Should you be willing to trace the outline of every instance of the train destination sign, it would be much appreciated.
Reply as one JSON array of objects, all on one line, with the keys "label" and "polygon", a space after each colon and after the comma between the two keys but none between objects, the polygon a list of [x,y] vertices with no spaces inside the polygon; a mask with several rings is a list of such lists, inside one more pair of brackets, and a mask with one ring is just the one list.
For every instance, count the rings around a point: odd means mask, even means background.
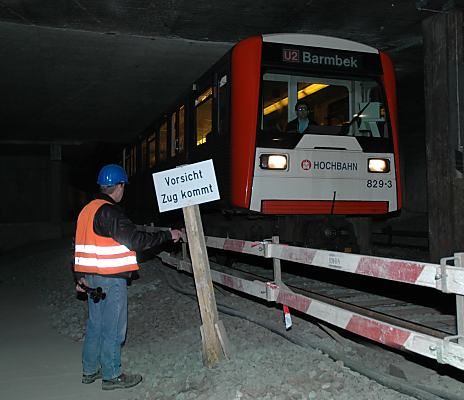
[{"label": "train destination sign", "polygon": [[193,205],[209,202],[220,199],[214,168],[212,160],[209,160],[159,172],[153,174],[153,178],[159,210],[161,212],[177,209]]},{"label": "train destination sign", "polygon": [[274,43],[263,43],[263,51],[262,62],[267,65],[280,66],[284,66],[292,68],[301,68],[318,71],[336,71],[342,73],[348,73],[352,72],[370,75],[382,73],[378,52],[374,53],[370,53],[338,49],[291,45],[285,45]]}]

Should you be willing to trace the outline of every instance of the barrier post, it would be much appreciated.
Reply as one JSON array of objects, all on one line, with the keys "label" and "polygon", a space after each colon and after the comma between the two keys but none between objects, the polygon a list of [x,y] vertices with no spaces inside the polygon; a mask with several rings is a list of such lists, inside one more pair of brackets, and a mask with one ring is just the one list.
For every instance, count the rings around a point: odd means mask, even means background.
[{"label": "barrier post", "polygon": [[[282,283],[281,274],[281,262],[279,258],[273,258],[274,281],[274,282],[279,285]],[[275,244],[279,244],[279,236],[272,236],[272,243]]]},{"label": "barrier post", "polygon": [[[460,295],[456,295],[456,319],[457,329],[458,343],[462,345],[464,342],[462,338],[464,335],[464,296]],[[461,268],[464,268],[464,253],[455,253],[455,265]]]}]

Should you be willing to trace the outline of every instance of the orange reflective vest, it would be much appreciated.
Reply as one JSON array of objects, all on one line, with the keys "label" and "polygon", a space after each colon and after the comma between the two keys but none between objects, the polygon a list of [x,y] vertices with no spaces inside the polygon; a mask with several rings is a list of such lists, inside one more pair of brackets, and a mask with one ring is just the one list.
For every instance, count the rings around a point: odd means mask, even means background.
[{"label": "orange reflective vest", "polygon": [[75,260],[74,271],[79,272],[106,275],[134,271],[139,269],[136,258],[136,253],[129,250],[126,246],[122,245],[110,237],[105,237],[95,234],[93,227],[95,214],[102,205],[111,203],[105,200],[97,199],[92,201],[83,208],[78,217],[75,242]]}]

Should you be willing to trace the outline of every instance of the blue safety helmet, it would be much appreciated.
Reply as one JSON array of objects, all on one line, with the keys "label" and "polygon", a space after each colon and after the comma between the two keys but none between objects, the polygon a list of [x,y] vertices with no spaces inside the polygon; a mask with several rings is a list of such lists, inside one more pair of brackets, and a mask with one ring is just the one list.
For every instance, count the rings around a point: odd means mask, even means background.
[{"label": "blue safety helmet", "polygon": [[123,183],[124,184],[129,183],[127,174],[125,170],[121,166],[114,164],[110,164],[105,166],[100,170],[97,181],[97,184],[103,186],[111,186]]}]

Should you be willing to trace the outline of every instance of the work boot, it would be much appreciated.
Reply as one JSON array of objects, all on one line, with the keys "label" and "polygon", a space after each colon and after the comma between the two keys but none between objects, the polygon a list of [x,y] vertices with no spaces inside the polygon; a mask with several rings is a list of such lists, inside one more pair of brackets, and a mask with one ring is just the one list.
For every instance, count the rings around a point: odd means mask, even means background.
[{"label": "work boot", "polygon": [[130,388],[139,384],[142,380],[142,376],[138,374],[128,375],[122,373],[119,377],[109,380],[102,380],[102,389],[104,390],[123,389]]},{"label": "work boot", "polygon": [[83,374],[82,377],[82,383],[85,384],[90,384],[94,382],[96,381],[94,380],[101,379],[102,377],[101,369],[100,371],[99,369],[96,373],[87,375],[88,374]]}]

